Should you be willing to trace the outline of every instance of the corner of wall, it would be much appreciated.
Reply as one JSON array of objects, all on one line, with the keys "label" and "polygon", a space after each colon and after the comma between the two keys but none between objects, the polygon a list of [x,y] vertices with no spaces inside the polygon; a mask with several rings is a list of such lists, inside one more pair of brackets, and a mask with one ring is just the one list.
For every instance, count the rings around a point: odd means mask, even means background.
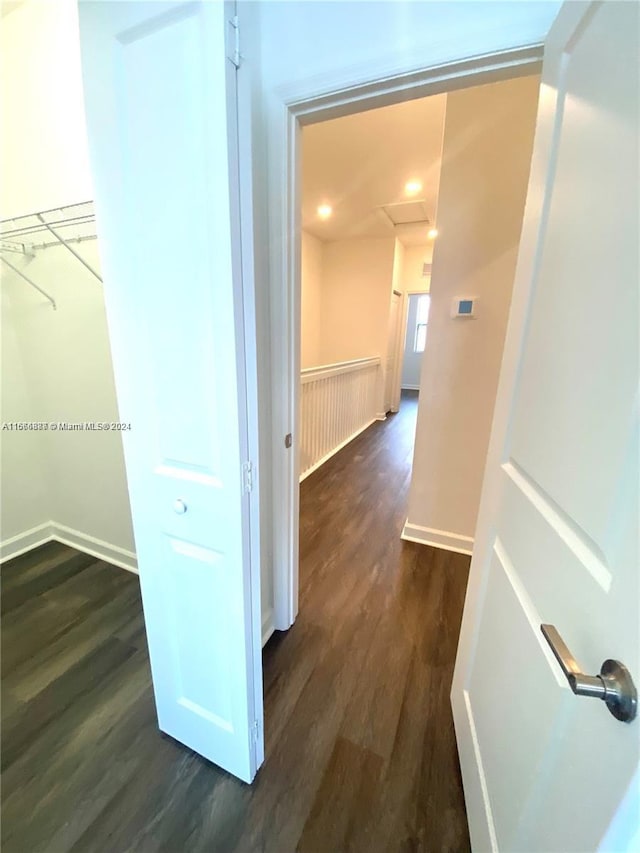
[{"label": "corner of wall", "polygon": [[407,518],[401,536],[403,540],[412,542],[467,555],[472,555],[474,539],[468,536],[448,531],[434,529],[411,523]]}]

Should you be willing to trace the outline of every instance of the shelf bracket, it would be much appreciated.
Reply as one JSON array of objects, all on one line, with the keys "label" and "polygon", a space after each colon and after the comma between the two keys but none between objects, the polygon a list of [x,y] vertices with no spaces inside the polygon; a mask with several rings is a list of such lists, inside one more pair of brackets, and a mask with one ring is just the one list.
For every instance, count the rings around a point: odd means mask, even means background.
[{"label": "shelf bracket", "polygon": [[4,241],[0,241],[0,251],[12,252],[23,255],[30,258],[34,258],[35,254],[32,247],[22,243],[16,243]]},{"label": "shelf bracket", "polygon": [[2,257],[0,259],[20,277],[49,300],[54,310],[57,310],[57,306],[55,300],[45,291],[20,270],[11,263],[6,258]]},{"label": "shelf bracket", "polygon": [[102,283],[103,281],[101,277],[98,273],[74,248],[70,246],[68,242],[55,230],[51,226],[44,218],[41,214],[37,213],[37,217],[40,221],[67,250],[81,263]]}]

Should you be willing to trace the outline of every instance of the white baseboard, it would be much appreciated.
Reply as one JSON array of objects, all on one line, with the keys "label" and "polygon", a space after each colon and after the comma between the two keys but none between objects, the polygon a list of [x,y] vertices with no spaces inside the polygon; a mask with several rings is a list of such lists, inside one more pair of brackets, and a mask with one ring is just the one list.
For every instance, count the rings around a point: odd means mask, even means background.
[{"label": "white baseboard", "polygon": [[0,563],[10,560],[23,554],[52,540],[52,526],[51,522],[46,522],[23,532],[0,543]]},{"label": "white baseboard", "polygon": [[52,521],[50,521],[26,531],[0,543],[0,563],[10,560],[51,541],[57,541],[95,557],[137,574],[138,573],[136,555],[132,552]]},{"label": "white baseboard", "polygon": [[414,385],[404,384],[401,386],[402,390],[412,390],[417,391],[421,390],[419,385]]},{"label": "white baseboard", "polygon": [[323,457],[300,476],[299,482],[301,482],[330,459],[333,456],[375,422],[375,421],[381,419],[377,416],[357,430]]},{"label": "white baseboard", "polygon": [[262,623],[262,646],[264,647],[267,642],[275,631],[273,607],[268,610],[263,616]]},{"label": "white baseboard", "polygon": [[92,536],[83,533],[52,521],[52,539],[91,555],[138,575],[137,560],[135,553],[111,544]]},{"label": "white baseboard", "polygon": [[404,540],[426,545],[471,556],[474,542],[473,538],[466,536],[446,531],[434,529],[418,525],[412,524],[407,519],[400,537]]},{"label": "white baseboard", "polygon": [[378,421],[382,421],[386,420],[387,416],[386,412],[376,413],[374,420]]}]

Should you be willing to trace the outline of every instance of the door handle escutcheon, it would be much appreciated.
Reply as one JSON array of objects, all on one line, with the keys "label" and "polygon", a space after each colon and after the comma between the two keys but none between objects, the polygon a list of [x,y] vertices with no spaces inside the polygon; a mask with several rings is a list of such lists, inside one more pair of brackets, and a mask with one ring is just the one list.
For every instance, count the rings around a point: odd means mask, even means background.
[{"label": "door handle escutcheon", "polygon": [[602,699],[613,716],[624,722],[631,722],[637,715],[637,692],[631,676],[626,667],[618,661],[610,659],[605,660],[601,667],[599,675],[593,676],[584,674],[555,627],[548,624],[541,624],[541,630],[563,671],[574,694]]}]

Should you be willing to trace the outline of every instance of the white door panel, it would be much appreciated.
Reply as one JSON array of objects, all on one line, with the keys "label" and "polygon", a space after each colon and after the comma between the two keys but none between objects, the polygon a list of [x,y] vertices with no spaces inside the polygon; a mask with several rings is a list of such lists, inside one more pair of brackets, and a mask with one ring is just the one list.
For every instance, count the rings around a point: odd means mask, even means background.
[{"label": "white door panel", "polygon": [[[515,843],[519,818],[529,799],[543,760],[553,742],[555,726],[569,694],[551,667],[539,633],[534,627],[535,616],[531,611],[530,602],[499,540],[496,540],[490,565],[486,604],[478,638],[476,663],[468,685],[468,700],[472,711],[494,823],[499,830],[498,843],[499,850],[512,851],[523,849]],[[511,772],[507,797],[502,795],[501,779],[507,757]],[[496,647],[495,624],[500,624],[502,637],[509,640]],[[522,737],[523,729],[529,725],[533,714],[537,715],[537,724],[531,727],[527,738]],[[518,678],[522,672],[529,674],[527,678]],[[487,668],[486,661],[492,661],[494,665]]]},{"label": "white door panel", "polygon": [[[553,623],[586,673],[596,676],[605,658],[620,659],[640,684],[638,557],[638,104],[638,6],[624,3],[568,4],[564,6],[546,44],[537,134],[509,336],[495,418],[452,695],[473,847],[509,851],[585,851],[598,849],[636,775],[640,760],[640,722],[620,723],[600,700],[575,696],[540,630],[541,623]],[[626,829],[629,840],[640,816]]]},{"label": "white door panel", "polygon": [[80,3],[84,84],[109,322],[121,419],[133,425],[123,437],[159,728],[231,772],[250,782],[261,762],[262,696],[255,686],[261,678],[258,554],[251,554],[251,525],[258,524],[242,479],[249,452],[242,282],[238,260],[239,231],[235,68],[226,57],[225,35],[233,9],[210,3]]}]

